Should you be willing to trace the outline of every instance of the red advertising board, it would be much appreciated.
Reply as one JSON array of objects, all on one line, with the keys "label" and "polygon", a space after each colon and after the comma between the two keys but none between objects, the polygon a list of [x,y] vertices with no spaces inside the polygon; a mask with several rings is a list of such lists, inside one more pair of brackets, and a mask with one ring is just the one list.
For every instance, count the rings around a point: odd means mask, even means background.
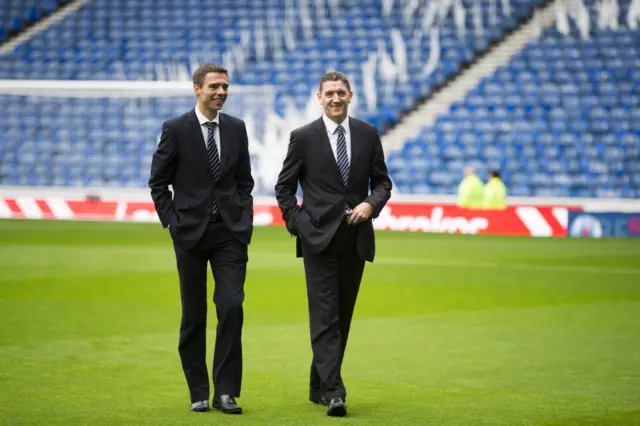
[{"label": "red advertising board", "polygon": [[503,210],[470,210],[447,204],[389,203],[383,210],[379,218],[374,221],[375,229],[383,229],[443,233],[484,234],[503,235],[545,236],[562,236],[566,235],[568,215],[568,207],[562,206],[513,206]]},{"label": "red advertising board", "polygon": [[[534,236],[545,237],[567,235],[568,210],[581,210],[580,206],[512,206],[500,211],[488,211],[463,209],[451,204],[389,202],[374,223],[376,229],[421,232]],[[5,197],[0,199],[0,217],[11,218],[118,221],[157,222],[158,218],[152,202],[146,201],[136,201],[68,200],[57,197],[23,197],[13,198]],[[254,222],[256,226],[279,226],[283,224],[279,208],[273,203],[255,203],[254,208]]]}]

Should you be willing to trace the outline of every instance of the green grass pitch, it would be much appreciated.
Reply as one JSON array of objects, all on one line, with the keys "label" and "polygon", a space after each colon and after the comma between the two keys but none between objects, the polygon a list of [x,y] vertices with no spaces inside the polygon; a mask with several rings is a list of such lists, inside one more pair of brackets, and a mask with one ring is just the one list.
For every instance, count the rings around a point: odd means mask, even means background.
[{"label": "green grass pitch", "polygon": [[[7,425],[330,425],[640,425],[640,240],[545,239],[377,232],[377,263],[367,264],[343,369],[348,392],[348,419],[328,419],[323,408],[307,401],[310,352],[303,266],[294,255],[294,241],[283,228],[256,228],[250,251],[245,306],[243,393],[239,401],[246,411],[242,416],[226,416],[218,412],[192,413],[177,351],[180,312],[177,274],[169,234],[156,224],[26,221],[0,221],[0,424]],[[210,301],[209,353],[214,335],[215,312]]]}]

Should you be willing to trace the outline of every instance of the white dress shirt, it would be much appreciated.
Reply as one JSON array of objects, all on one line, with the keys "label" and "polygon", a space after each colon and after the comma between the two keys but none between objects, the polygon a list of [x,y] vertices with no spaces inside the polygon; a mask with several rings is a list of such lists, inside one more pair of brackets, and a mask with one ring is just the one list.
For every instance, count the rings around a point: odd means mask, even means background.
[{"label": "white dress shirt", "polygon": [[214,136],[219,158],[221,158],[220,132],[220,128],[219,119],[220,114],[218,113],[214,119],[210,120],[201,113],[197,105],[195,106],[195,112],[201,127],[201,129],[205,143],[205,147],[207,146],[208,134],[209,130],[206,124],[210,121],[218,123],[215,129]]},{"label": "white dress shirt", "polygon": [[[326,128],[332,151],[337,162],[338,155],[337,154],[337,149],[338,133],[336,131],[338,124],[323,114],[322,117]],[[349,164],[351,164],[351,142],[349,122],[349,117],[347,116],[345,120],[341,124],[344,129],[344,133],[345,137],[347,153]]]}]

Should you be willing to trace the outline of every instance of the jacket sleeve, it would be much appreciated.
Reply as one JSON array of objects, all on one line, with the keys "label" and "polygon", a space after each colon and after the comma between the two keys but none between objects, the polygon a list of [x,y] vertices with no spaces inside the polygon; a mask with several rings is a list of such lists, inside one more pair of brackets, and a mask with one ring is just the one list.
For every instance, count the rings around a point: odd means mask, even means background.
[{"label": "jacket sleeve", "polygon": [[388,171],[386,166],[384,153],[379,135],[376,133],[373,149],[372,160],[370,170],[370,186],[371,194],[364,200],[373,206],[373,218],[378,217],[384,206],[391,197],[392,183],[388,175]]},{"label": "jacket sleeve", "polygon": [[290,136],[290,141],[287,153],[285,158],[275,186],[275,193],[277,201],[288,230],[292,235],[297,235],[296,218],[299,208],[296,195],[298,187],[299,179],[303,171],[303,158],[300,152],[300,144],[298,136],[293,131]]},{"label": "jacket sleeve", "polygon": [[241,130],[242,134],[242,145],[241,143],[238,162],[238,166],[236,170],[236,179],[239,197],[244,208],[253,218],[253,199],[252,192],[254,188],[254,180],[252,176],[250,157],[248,146],[248,138],[245,124],[243,121]]},{"label": "jacket sleeve", "polygon": [[175,136],[170,129],[166,121],[162,127],[162,131],[160,140],[152,158],[149,186],[151,190],[151,195],[155,208],[163,227],[167,229],[174,213],[174,207],[172,198],[172,194],[168,187],[172,184],[176,169],[177,155],[177,142]]}]

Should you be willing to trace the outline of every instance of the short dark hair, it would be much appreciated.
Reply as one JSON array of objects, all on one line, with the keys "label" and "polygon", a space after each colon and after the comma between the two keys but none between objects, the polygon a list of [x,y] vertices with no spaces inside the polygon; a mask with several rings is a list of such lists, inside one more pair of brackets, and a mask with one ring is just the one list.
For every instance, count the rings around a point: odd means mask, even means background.
[{"label": "short dark hair", "polygon": [[332,71],[333,72],[328,72],[321,78],[319,86],[319,90],[321,93],[324,82],[331,81],[340,81],[344,83],[349,91],[351,91],[350,83],[347,77],[343,73]]},{"label": "short dark hair", "polygon": [[500,178],[500,172],[497,170],[491,170],[489,173],[490,176],[496,178]]},{"label": "short dark hair", "polygon": [[202,87],[205,78],[208,73],[219,73],[223,74],[228,75],[228,70],[220,65],[211,63],[202,64],[194,71],[193,76],[193,83],[201,87]]}]

